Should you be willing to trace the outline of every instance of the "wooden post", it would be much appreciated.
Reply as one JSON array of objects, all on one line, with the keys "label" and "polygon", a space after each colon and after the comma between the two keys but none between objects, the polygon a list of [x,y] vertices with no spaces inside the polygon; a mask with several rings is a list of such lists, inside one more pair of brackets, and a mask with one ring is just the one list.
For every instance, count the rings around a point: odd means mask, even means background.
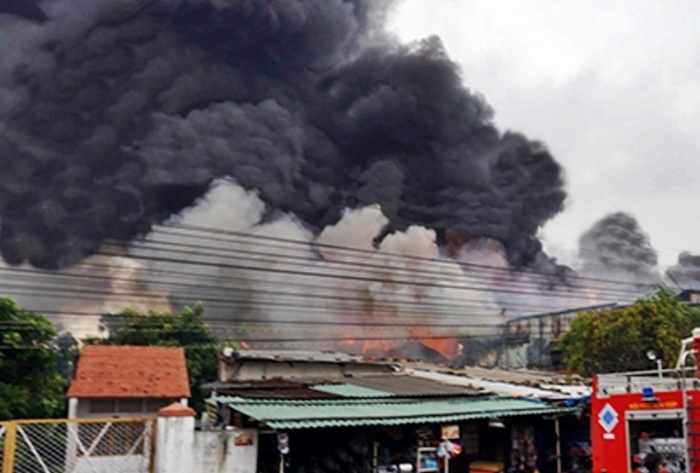
[{"label": "wooden post", "polygon": [[560,430],[560,425],[559,418],[556,416],[554,420],[555,424],[556,448],[557,469],[557,473],[561,473],[562,471],[561,443]]},{"label": "wooden post", "polygon": [[145,421],[148,423],[144,425],[150,426],[150,445],[149,452],[144,452],[144,454],[148,454],[149,462],[149,473],[155,473],[156,463],[157,432],[157,421]]},{"label": "wooden post", "polygon": [[13,473],[16,448],[17,434],[17,423],[14,421],[10,421],[7,425],[7,429],[4,435],[4,447],[3,456],[2,473]]}]

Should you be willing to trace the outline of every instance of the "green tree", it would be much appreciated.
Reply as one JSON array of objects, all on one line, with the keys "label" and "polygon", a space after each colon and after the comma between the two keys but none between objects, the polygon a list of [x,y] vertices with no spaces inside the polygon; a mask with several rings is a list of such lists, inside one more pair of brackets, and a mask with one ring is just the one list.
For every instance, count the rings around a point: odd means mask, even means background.
[{"label": "green tree", "polygon": [[573,321],[569,330],[562,339],[562,348],[567,370],[585,376],[601,373],[635,370],[645,370],[655,368],[645,354],[652,349],[667,367],[675,364],[679,353],[681,340],[690,336],[692,329],[700,326],[700,311],[682,302],[668,289],[661,288],[651,297],[639,299],[631,306],[590,312],[582,312]]},{"label": "green tree", "polygon": [[59,350],[56,345],[57,331],[50,321],[43,316],[20,308],[12,299],[0,298],[0,420],[19,418],[39,418],[63,416],[65,412],[65,400],[64,393],[68,381],[58,373]]},{"label": "green tree", "polygon": [[107,326],[108,337],[103,339],[95,338],[86,339],[84,343],[93,344],[148,346],[177,346],[184,347],[192,392],[191,406],[200,412],[204,406],[204,393],[200,385],[216,380],[218,353],[221,347],[217,339],[203,319],[204,310],[201,304],[196,304],[194,308],[187,307],[178,314],[162,311],[151,311],[146,316],[127,308],[117,316],[109,316],[105,320],[112,324],[119,320],[119,324]]}]

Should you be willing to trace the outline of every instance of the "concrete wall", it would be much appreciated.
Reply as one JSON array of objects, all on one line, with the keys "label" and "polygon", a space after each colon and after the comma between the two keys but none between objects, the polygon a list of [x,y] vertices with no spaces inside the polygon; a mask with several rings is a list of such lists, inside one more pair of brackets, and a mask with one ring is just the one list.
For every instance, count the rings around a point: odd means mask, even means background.
[{"label": "concrete wall", "polygon": [[199,471],[195,466],[194,437],[194,417],[184,416],[175,416],[173,417],[159,417],[157,423],[157,432],[156,457],[155,469],[156,473],[185,473]]},{"label": "concrete wall", "polygon": [[255,473],[257,464],[258,438],[257,431],[253,430],[234,429],[223,431],[196,431],[194,437],[193,450],[197,456],[196,471],[219,473]]},{"label": "concrete wall", "polygon": [[200,471],[210,473],[256,473],[258,446],[258,435],[256,430],[250,429],[240,429],[201,431],[194,431],[194,417],[188,416],[181,417],[159,417],[156,456],[156,473],[188,473]]}]

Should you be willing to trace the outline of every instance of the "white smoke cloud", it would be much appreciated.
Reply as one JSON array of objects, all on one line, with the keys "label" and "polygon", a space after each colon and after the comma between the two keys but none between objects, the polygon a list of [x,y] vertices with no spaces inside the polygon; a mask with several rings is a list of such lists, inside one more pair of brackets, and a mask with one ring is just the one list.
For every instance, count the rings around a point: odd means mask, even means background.
[{"label": "white smoke cloud", "polygon": [[[438,263],[429,260],[441,257],[434,231],[415,226],[387,236],[376,249],[372,243],[389,221],[377,206],[345,211],[339,223],[324,229],[316,239],[294,216],[283,214],[266,217],[264,205],[255,193],[246,191],[231,180],[222,180],[197,204],[132,247],[132,255],[143,258],[171,258],[178,261],[148,261],[148,280],[158,284],[171,283],[170,296],[175,305],[190,304],[201,297],[214,326],[240,324],[240,334],[261,338],[348,338],[384,335],[391,338],[410,337],[431,332],[426,328],[411,330],[410,325],[452,323],[466,326],[449,331],[490,332],[500,323],[499,310],[490,293],[454,288],[473,285],[456,262],[444,258]],[[284,320],[333,322],[337,324],[284,329]],[[369,322],[395,323],[394,329],[358,328]],[[265,329],[250,328],[252,319],[266,324]],[[217,233],[195,231],[196,227],[217,229]],[[354,248],[359,252],[344,251],[333,247]],[[290,241],[276,241],[268,238],[283,238]],[[237,231],[251,236],[243,238]]]}]

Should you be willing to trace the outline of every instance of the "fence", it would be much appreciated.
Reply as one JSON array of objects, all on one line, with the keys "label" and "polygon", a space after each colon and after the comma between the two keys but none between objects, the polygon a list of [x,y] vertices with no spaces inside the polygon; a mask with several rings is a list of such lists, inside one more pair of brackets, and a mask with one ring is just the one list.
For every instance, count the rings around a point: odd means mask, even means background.
[{"label": "fence", "polygon": [[112,419],[94,419],[15,421],[0,423],[0,463],[4,473],[153,473],[155,445],[155,419],[145,418],[136,418],[130,419],[114,418]]}]

